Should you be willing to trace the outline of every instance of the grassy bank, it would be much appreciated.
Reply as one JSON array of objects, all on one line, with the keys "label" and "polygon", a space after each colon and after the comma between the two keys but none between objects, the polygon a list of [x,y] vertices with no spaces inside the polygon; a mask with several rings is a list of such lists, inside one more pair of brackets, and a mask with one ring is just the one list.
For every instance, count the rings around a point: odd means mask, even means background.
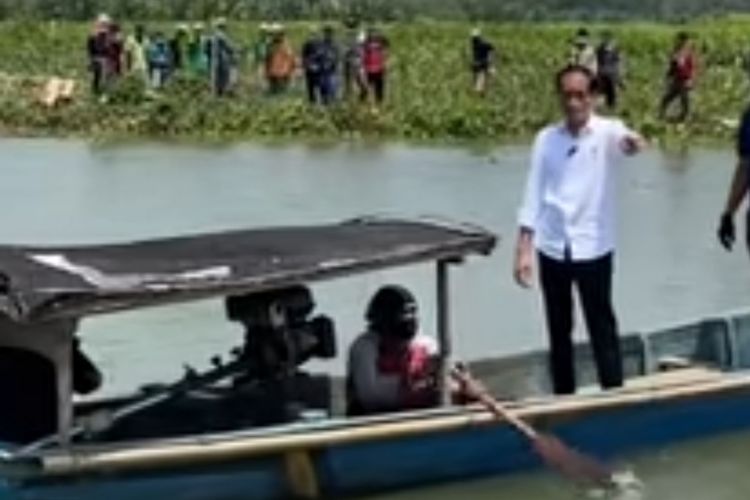
[{"label": "grassy bank", "polygon": [[[0,75],[0,125],[7,134],[112,137],[178,138],[215,140],[272,137],[347,137],[370,136],[416,140],[472,139],[506,141],[529,137],[537,128],[557,116],[551,77],[566,58],[566,42],[577,25],[487,25],[485,31],[499,49],[501,62],[489,96],[479,99],[470,92],[466,50],[469,25],[456,23],[420,23],[385,26],[393,48],[388,104],[377,113],[357,104],[342,104],[329,110],[312,109],[303,102],[301,81],[286,98],[266,98],[248,62],[243,65],[242,82],[234,98],[219,100],[212,97],[203,82],[178,81],[156,98],[147,97],[137,81],[123,81],[108,104],[100,104],[89,95],[83,48],[87,27],[79,23],[0,23]],[[703,66],[695,95],[695,113],[689,124],[677,126],[662,123],[655,118],[655,110],[662,88],[665,60],[677,27],[662,25],[628,24],[612,26],[626,56],[627,88],[624,93],[621,114],[651,137],[669,143],[693,141],[727,141],[734,132],[722,121],[737,118],[746,101],[748,81],[739,64],[742,53],[750,49],[750,20],[739,18],[703,22],[687,27],[697,38]],[[37,78],[55,75],[80,80],[75,102],[53,109],[46,109],[34,100]],[[255,36],[254,24],[233,25],[234,38],[248,47]],[[290,29],[297,48],[310,27],[299,23]]]}]

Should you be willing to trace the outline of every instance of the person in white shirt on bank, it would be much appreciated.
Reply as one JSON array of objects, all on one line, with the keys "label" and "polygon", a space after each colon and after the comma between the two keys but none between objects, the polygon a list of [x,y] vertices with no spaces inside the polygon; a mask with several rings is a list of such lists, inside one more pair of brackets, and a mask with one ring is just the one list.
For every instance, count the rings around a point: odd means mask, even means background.
[{"label": "person in white shirt on bank", "polygon": [[573,394],[576,390],[573,343],[573,287],[577,288],[594,354],[600,383],[605,390],[623,385],[623,371],[616,317],[611,298],[615,238],[616,168],[622,157],[635,155],[647,145],[642,137],[629,129],[618,119],[601,117],[595,114],[595,75],[586,67],[571,64],[556,75],[557,92],[564,117],[562,122],[548,126],[538,133],[532,151],[530,172],[519,216],[519,229],[513,277],[524,288],[532,287],[535,259],[538,263],[551,349],[550,364],[555,394]]}]

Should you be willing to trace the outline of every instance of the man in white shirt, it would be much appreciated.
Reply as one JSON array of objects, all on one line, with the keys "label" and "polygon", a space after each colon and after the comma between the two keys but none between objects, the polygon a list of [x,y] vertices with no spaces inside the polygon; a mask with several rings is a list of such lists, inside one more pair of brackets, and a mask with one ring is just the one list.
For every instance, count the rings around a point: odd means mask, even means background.
[{"label": "man in white shirt", "polygon": [[604,389],[623,385],[623,373],[616,319],[611,299],[611,293],[615,239],[615,167],[622,157],[636,154],[645,147],[645,141],[620,121],[595,115],[594,75],[587,67],[573,65],[565,68],[557,76],[557,89],[564,118],[561,123],[548,126],[537,135],[532,151],[531,166],[525,194],[519,215],[519,231],[514,270],[515,280],[526,289],[532,284],[535,253],[538,254],[540,281],[545,303],[546,317],[551,347],[551,368],[555,394],[572,394],[576,389],[572,335],[573,327],[573,286],[577,286],[597,366],[600,383]]},{"label": "man in white shirt", "polygon": [[434,339],[419,332],[417,304],[412,294],[401,286],[387,286],[380,289],[371,301],[366,314],[368,325],[367,332],[358,337],[350,348],[347,372],[347,383],[348,415],[359,415],[415,409],[436,406],[439,402],[440,391],[437,382],[437,365],[438,348]]}]

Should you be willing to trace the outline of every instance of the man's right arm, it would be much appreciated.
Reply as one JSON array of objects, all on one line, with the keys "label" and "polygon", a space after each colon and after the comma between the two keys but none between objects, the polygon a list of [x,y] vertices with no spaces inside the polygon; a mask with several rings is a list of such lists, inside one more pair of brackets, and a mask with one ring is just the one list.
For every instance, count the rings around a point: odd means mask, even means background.
[{"label": "man's right arm", "polygon": [[748,168],[750,168],[750,111],[744,113],[740,126],[737,139],[737,152],[739,159],[735,169],[723,211],[720,220],[718,235],[720,242],[727,250],[731,250],[736,237],[735,227],[733,218],[743,201],[750,187],[750,180],[748,174]]},{"label": "man's right arm", "polygon": [[543,185],[543,170],[544,142],[545,132],[543,131],[537,137],[532,149],[531,164],[523,200],[519,213],[519,230],[517,238],[514,266],[514,279],[521,286],[525,288],[531,287],[533,279],[534,234],[541,204]]},{"label": "man's right arm", "polygon": [[524,288],[531,288],[533,281],[533,260],[534,256],[533,241],[533,231],[525,227],[520,227],[517,239],[514,272],[514,278],[517,284]]},{"label": "man's right arm", "polygon": [[748,190],[748,178],[747,171],[750,166],[750,158],[742,156],[739,160],[735,169],[727,198],[724,209],[724,214],[732,216],[736,213],[743,201]]},{"label": "man's right arm", "polygon": [[739,208],[747,193],[749,186],[747,169],[750,168],[750,160],[746,157],[741,157],[735,169],[725,205],[724,210],[721,215],[718,233],[718,237],[721,244],[727,251],[731,251],[736,238],[736,231],[734,221],[734,215]]}]

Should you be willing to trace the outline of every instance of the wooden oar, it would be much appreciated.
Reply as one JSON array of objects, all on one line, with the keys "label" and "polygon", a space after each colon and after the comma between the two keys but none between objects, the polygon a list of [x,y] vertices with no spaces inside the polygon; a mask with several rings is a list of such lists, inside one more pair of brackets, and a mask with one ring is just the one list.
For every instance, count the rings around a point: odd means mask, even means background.
[{"label": "wooden oar", "polygon": [[541,433],[491,396],[483,386],[462,366],[458,366],[452,370],[451,375],[460,385],[462,391],[468,396],[478,401],[498,418],[504,420],[513,427],[531,443],[533,448],[547,466],[559,472],[563,475],[579,483],[609,488],[615,486],[615,479],[612,470],[594,459],[570,448],[554,436]]}]

